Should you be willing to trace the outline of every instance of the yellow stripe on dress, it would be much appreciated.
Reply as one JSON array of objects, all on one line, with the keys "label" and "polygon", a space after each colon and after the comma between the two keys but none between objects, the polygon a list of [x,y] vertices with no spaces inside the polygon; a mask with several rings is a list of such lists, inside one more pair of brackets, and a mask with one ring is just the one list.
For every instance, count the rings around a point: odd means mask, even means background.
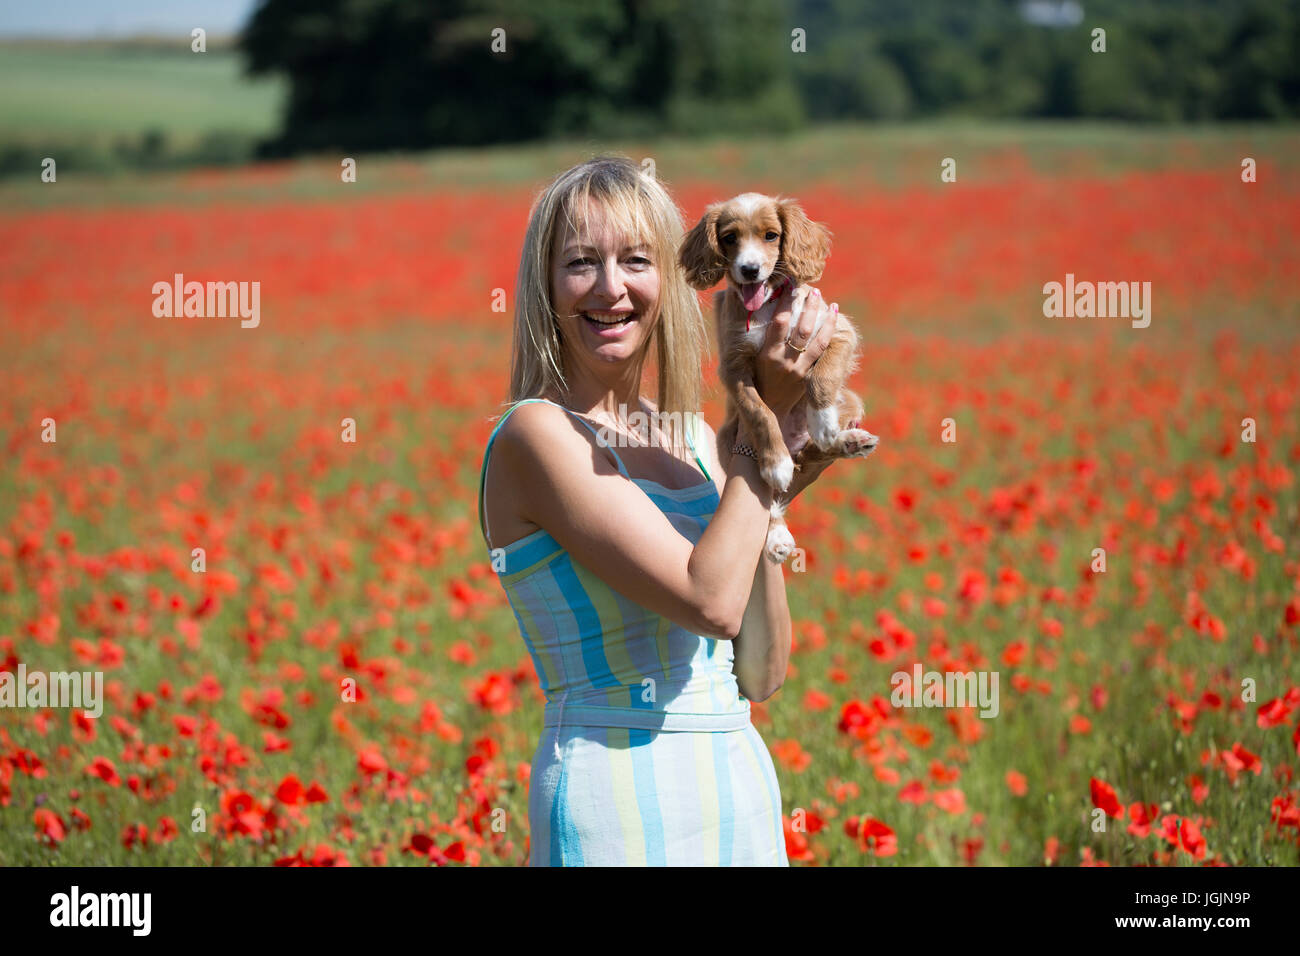
[{"label": "yellow stripe on dress", "polygon": [[712,733],[691,733],[694,750],[694,759],[701,813],[703,840],[697,850],[703,853],[702,865],[715,867],[719,866],[719,843],[718,836],[720,823],[719,806],[714,761]]},{"label": "yellow stripe on dress", "polygon": [[606,729],[606,744],[609,757],[615,808],[623,834],[625,850],[625,866],[646,866],[645,839],[640,811],[637,801],[637,789],[634,776],[629,729],[610,727]]},{"label": "yellow stripe on dress", "polygon": [[[554,688],[560,686],[562,682],[561,670],[558,662],[545,642],[541,640],[526,641],[527,647],[542,666],[543,672],[542,676],[543,688]],[[526,634],[535,635],[541,634],[527,601],[522,599],[514,603],[514,609],[519,616]]]}]

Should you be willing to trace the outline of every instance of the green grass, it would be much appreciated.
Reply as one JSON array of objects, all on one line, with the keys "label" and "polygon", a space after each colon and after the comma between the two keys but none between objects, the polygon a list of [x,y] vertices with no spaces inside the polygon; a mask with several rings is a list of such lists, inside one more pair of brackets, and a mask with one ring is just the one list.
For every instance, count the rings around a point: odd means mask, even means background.
[{"label": "green grass", "polygon": [[174,50],[74,44],[0,43],[0,135],[7,143],[17,139],[58,139],[137,134],[156,129],[184,139],[215,130],[261,135],[275,131],[286,86],[280,78],[252,80],[244,76],[241,57],[233,50],[211,48],[205,53],[190,52],[186,38],[179,38]]},{"label": "green grass", "polygon": [[[618,152],[637,159],[654,158],[659,176],[672,188],[679,184],[715,184],[720,191],[743,179],[762,189],[795,177],[802,184],[849,181],[892,188],[940,186],[940,161],[950,155],[958,160],[958,181],[996,182],[1015,179],[1025,171],[1052,176],[1120,176],[1134,171],[1173,167],[1224,171],[1224,176],[1238,177],[1242,156],[1253,156],[1260,163],[1261,177],[1300,177],[1300,126],[1257,124],[1153,127],[1106,123],[1013,122],[976,125],[954,121],[928,124],[838,124],[819,126],[786,138],[690,140],[667,137],[653,141],[593,139],[358,156],[358,181],[347,186],[347,194],[403,193],[525,185],[538,187],[559,170],[601,152]],[[267,167],[267,178],[219,174],[196,184],[192,170],[153,170],[138,175],[60,174],[58,189],[42,188],[35,166],[21,178],[0,183],[0,203],[6,208],[263,201],[267,199],[340,198],[339,155],[304,157]]]}]

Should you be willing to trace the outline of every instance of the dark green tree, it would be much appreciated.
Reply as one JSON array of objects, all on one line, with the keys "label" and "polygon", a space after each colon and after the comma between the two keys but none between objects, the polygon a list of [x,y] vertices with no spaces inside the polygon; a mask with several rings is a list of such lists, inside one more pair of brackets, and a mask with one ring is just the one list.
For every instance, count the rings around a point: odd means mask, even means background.
[{"label": "dark green tree", "polygon": [[737,129],[756,123],[767,130],[792,126],[800,117],[786,58],[779,56],[783,26],[779,0],[712,0],[696,4],[679,0],[542,0],[530,3],[491,0],[265,0],[255,11],[241,41],[251,73],[286,72],[292,86],[281,133],[265,151],[283,153],[332,148],[366,150],[521,141],[545,136]]}]

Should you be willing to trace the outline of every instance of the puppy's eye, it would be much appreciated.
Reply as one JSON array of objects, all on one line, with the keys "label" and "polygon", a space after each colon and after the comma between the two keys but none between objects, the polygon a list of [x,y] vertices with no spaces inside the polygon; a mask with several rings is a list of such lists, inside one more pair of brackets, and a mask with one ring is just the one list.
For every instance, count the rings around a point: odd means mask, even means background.
[{"label": "puppy's eye", "polygon": [[721,237],[721,243],[727,246],[734,245],[737,238],[735,233],[729,233]]},{"label": "puppy's eye", "polygon": [[777,232],[769,230],[765,235],[765,239],[770,242],[770,241],[774,241],[779,238],[779,234]]}]

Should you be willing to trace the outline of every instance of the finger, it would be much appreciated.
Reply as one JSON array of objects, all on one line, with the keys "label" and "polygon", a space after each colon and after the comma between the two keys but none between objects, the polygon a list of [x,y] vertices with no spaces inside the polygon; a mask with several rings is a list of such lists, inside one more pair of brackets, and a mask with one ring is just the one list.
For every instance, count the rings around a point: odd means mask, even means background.
[{"label": "finger", "polygon": [[817,333],[817,350],[819,355],[828,348],[835,334],[839,315],[838,303],[832,303]]},{"label": "finger", "polygon": [[769,324],[765,341],[765,349],[774,355],[783,351],[785,342],[788,337],[792,314],[793,300],[792,289],[788,286],[777,299],[774,316]]},{"label": "finger", "polygon": [[806,347],[818,307],[820,300],[814,289],[803,295],[803,304],[799,321],[795,322],[792,318],[784,341],[797,353]]},{"label": "finger", "polygon": [[803,309],[796,328],[791,330],[790,338],[799,346],[806,346],[813,337],[814,331],[818,317],[825,305],[823,301],[819,290],[813,289],[805,298]]},{"label": "finger", "polygon": [[820,325],[801,356],[803,367],[808,370],[814,364],[829,345],[834,333],[834,328],[837,318],[837,307],[824,304],[820,311]]}]

